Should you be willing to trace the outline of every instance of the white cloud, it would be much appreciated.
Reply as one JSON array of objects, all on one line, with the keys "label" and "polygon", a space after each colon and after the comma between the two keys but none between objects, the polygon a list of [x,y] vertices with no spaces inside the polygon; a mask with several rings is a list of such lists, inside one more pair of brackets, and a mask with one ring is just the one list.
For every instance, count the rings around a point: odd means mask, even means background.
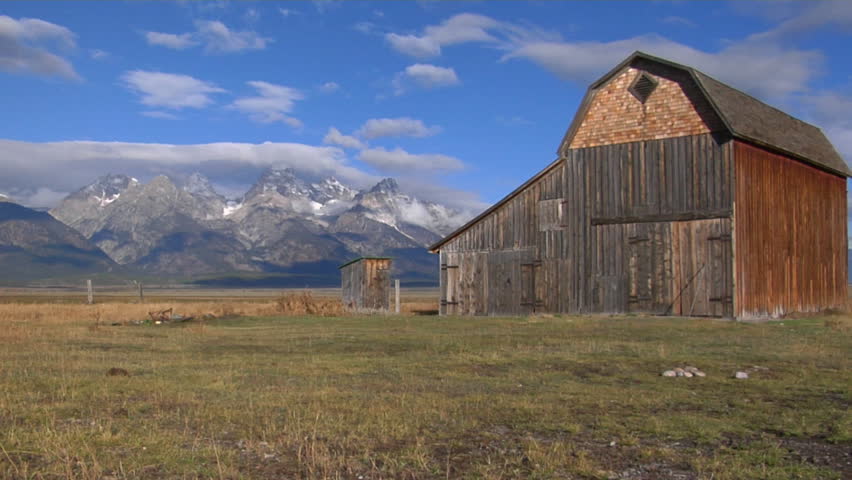
[{"label": "white cloud", "polygon": [[697,26],[697,24],[691,20],[687,19],[688,18],[672,15],[670,16],[664,17],[661,21],[666,24],[683,26],[693,28]]},{"label": "white cloud", "polygon": [[326,82],[322,84],[319,88],[320,92],[325,93],[332,93],[337,91],[341,88],[339,84],[335,82],[331,81],[330,82]]},{"label": "white cloud", "polygon": [[801,11],[791,11],[785,12],[792,17],[768,31],[753,36],[751,39],[770,40],[814,30],[828,26],[833,26],[849,32],[852,28],[852,3],[847,0],[825,0],[817,2],[803,2],[793,5],[801,7]]},{"label": "white cloud", "polygon": [[371,22],[367,21],[362,21],[355,24],[352,28],[362,33],[367,34],[371,34],[375,27],[375,24]]},{"label": "white cloud", "polygon": [[[389,34],[385,36],[391,47],[403,53],[422,58],[441,55],[443,47],[467,43],[485,44],[503,52],[502,60],[525,59],[552,72],[561,78],[585,85],[604,73],[637,49],[695,67],[735,87],[764,98],[782,98],[793,93],[805,92],[810,81],[821,73],[824,57],[820,51],[785,46],[775,40],[783,34],[815,28],[821,25],[834,25],[847,28],[852,24],[852,1],[828,2],[809,2],[801,14],[792,18],[774,30],[733,43],[715,52],[700,50],[655,34],[642,35],[609,41],[565,41],[557,33],[543,30],[531,25],[500,21],[483,15],[469,14],[456,15],[437,25],[427,26],[421,35]],[[437,70],[420,67],[421,72],[402,72],[393,79],[397,95],[405,91],[413,73],[418,76],[421,85],[447,85],[457,83],[458,79],[447,73],[442,75]],[[669,22],[680,22],[671,16]]]},{"label": "white cloud", "polygon": [[205,51],[216,53],[229,53],[247,50],[257,50],[265,48],[270,39],[262,37],[252,31],[237,31],[231,30],[221,22],[217,21],[195,21],[199,36],[205,44]]},{"label": "white cloud", "polygon": [[392,83],[394,87],[395,94],[399,95],[405,92],[411,85],[415,85],[419,87],[429,89],[457,85],[461,83],[453,68],[441,67],[429,64],[418,64],[407,66],[404,71],[398,73],[394,78]]},{"label": "white cloud", "polygon": [[258,96],[240,98],[234,101],[230,107],[249,115],[252,120],[261,123],[283,122],[295,128],[299,128],[303,125],[298,119],[285,115],[292,111],[295,102],[304,98],[303,94],[299,90],[289,87],[262,81],[249,81],[248,84],[257,90]]},{"label": "white cloud", "polygon": [[255,8],[250,8],[245,11],[243,18],[246,22],[251,23],[257,22],[261,17],[260,11]]},{"label": "white cloud", "polygon": [[195,22],[196,31],[179,34],[175,34],[149,31],[145,33],[146,40],[150,44],[178,50],[182,50],[200,45],[204,45],[204,51],[208,53],[234,53],[244,51],[265,49],[271,39],[264,37],[253,31],[249,30],[239,31],[231,29],[220,21],[199,20]]},{"label": "white cloud", "polygon": [[373,139],[383,137],[412,137],[421,138],[431,136],[440,132],[441,128],[437,126],[427,126],[420,120],[407,117],[400,117],[398,118],[387,118],[369,119],[357,130],[356,134],[367,139]]},{"label": "white cloud", "polygon": [[313,0],[312,2],[318,13],[323,14],[340,6],[341,4],[340,0]]},{"label": "white cloud", "polygon": [[463,13],[451,17],[439,25],[427,26],[422,35],[402,35],[394,33],[388,33],[385,37],[389,44],[396,50],[402,53],[419,58],[426,58],[441,55],[442,47],[452,45],[470,42],[498,42],[496,38],[488,30],[499,27],[501,23],[489,17],[477,14]]},{"label": "white cloud", "polygon": [[299,12],[291,9],[283,8],[279,8],[279,11],[282,16],[287,17],[299,14]]},{"label": "white cloud", "polygon": [[464,164],[458,158],[440,154],[413,154],[399,148],[389,151],[381,147],[362,150],[359,154],[358,159],[367,164],[384,171],[419,171],[442,172],[464,169]]},{"label": "white cloud", "polygon": [[180,118],[172,113],[161,111],[144,111],[140,114],[152,118],[167,119],[174,120]]},{"label": "white cloud", "polygon": [[103,50],[97,49],[91,49],[89,52],[91,58],[95,60],[103,60],[109,57],[109,53]]},{"label": "white cloud", "polygon": [[128,88],[141,96],[140,102],[149,106],[178,109],[187,108],[202,108],[212,103],[211,94],[224,92],[226,91],[212,84],[187,75],[135,70],[126,72],[121,78]]},{"label": "white cloud", "polygon": [[193,33],[173,34],[149,31],[145,33],[145,37],[148,44],[153,45],[161,46],[177,50],[181,50],[198,45],[200,43],[192,37],[194,37]]},{"label": "white cloud", "polygon": [[55,191],[50,188],[41,187],[35,188],[13,188],[11,197],[18,203],[26,206],[38,208],[46,208],[57,204],[69,194],[69,191]]},{"label": "white cloud", "polygon": [[510,46],[510,52],[502,56],[504,60],[519,58],[527,59],[564,79],[586,84],[607,71],[634,51],[639,50],[697,68],[735,87],[763,97],[779,97],[806,90],[808,84],[821,69],[823,55],[817,51],[786,49],[774,44],[745,42],[734,44],[716,53],[705,52],[657,35],[644,35],[636,37],[608,42],[575,42],[531,41]]},{"label": "white cloud", "polygon": [[338,129],[331,127],[323,139],[323,143],[326,144],[337,145],[346,148],[360,150],[366,148],[366,145],[360,140],[355,137],[342,134]]},{"label": "white cloud", "polygon": [[76,48],[76,37],[74,33],[65,27],[38,19],[26,18],[14,19],[8,16],[0,15],[0,70],[15,73],[33,74],[47,76],[58,76],[76,80],[81,79],[69,61],[50,51],[51,49],[70,50]]}]

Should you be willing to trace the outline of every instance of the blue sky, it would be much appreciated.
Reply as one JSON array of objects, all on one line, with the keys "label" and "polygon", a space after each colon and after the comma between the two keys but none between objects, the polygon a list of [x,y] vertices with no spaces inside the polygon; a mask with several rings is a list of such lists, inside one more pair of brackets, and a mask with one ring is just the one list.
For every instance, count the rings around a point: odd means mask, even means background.
[{"label": "blue sky", "polygon": [[49,206],[103,173],[124,173],[146,180],[160,172],[180,176],[201,170],[227,195],[240,195],[268,165],[291,166],[311,177],[332,175],[361,187],[391,175],[419,196],[474,210],[496,201],[550,162],[588,84],[636,49],[686,63],[823,128],[847,160],[852,154],[852,67],[847,59],[852,29],[852,1],[699,2],[681,1],[578,2],[323,1],[253,2],[19,2],[0,2],[0,191],[32,206]]}]

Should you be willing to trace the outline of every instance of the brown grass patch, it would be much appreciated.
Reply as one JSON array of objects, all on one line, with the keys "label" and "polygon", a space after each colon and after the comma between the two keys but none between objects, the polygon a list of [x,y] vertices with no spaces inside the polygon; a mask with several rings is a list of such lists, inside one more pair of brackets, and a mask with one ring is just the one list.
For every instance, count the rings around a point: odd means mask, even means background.
[{"label": "brown grass patch", "polygon": [[343,314],[344,310],[342,302],[338,298],[314,297],[310,290],[298,293],[286,293],[280,296],[275,302],[278,308],[277,313],[287,315],[308,315],[331,316],[339,316]]}]

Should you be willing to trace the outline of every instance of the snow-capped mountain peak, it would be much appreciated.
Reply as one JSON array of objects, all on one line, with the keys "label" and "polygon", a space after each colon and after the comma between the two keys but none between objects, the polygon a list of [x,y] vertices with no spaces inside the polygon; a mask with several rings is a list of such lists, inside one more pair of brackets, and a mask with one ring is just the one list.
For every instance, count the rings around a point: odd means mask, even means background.
[{"label": "snow-capped mountain peak", "polygon": [[379,182],[374,186],[370,189],[370,193],[377,193],[396,194],[400,194],[400,189],[398,184],[395,179],[391,178],[385,178]]},{"label": "snow-capped mountain peak", "polygon": [[187,178],[183,186],[183,190],[191,194],[205,198],[211,198],[222,199],[221,195],[217,193],[206,176],[200,173],[196,172]]}]

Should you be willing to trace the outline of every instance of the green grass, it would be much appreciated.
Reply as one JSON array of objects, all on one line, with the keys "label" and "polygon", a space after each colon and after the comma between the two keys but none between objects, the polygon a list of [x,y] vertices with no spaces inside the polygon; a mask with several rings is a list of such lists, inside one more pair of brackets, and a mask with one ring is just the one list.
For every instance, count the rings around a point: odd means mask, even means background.
[{"label": "green grass", "polygon": [[[94,327],[83,321],[31,322],[25,326],[6,319],[0,338],[0,478],[411,478],[579,478],[849,479],[852,444],[852,416],[849,412],[852,380],[852,345],[846,320],[829,324],[822,318],[753,324],[668,318],[559,316],[523,318],[358,317],[328,318],[230,318],[202,325]],[[661,370],[691,364],[707,372],[707,378],[662,378]],[[731,379],[734,371],[756,365],[767,367],[746,380]],[[106,377],[111,366],[129,370],[131,377]]]}]

